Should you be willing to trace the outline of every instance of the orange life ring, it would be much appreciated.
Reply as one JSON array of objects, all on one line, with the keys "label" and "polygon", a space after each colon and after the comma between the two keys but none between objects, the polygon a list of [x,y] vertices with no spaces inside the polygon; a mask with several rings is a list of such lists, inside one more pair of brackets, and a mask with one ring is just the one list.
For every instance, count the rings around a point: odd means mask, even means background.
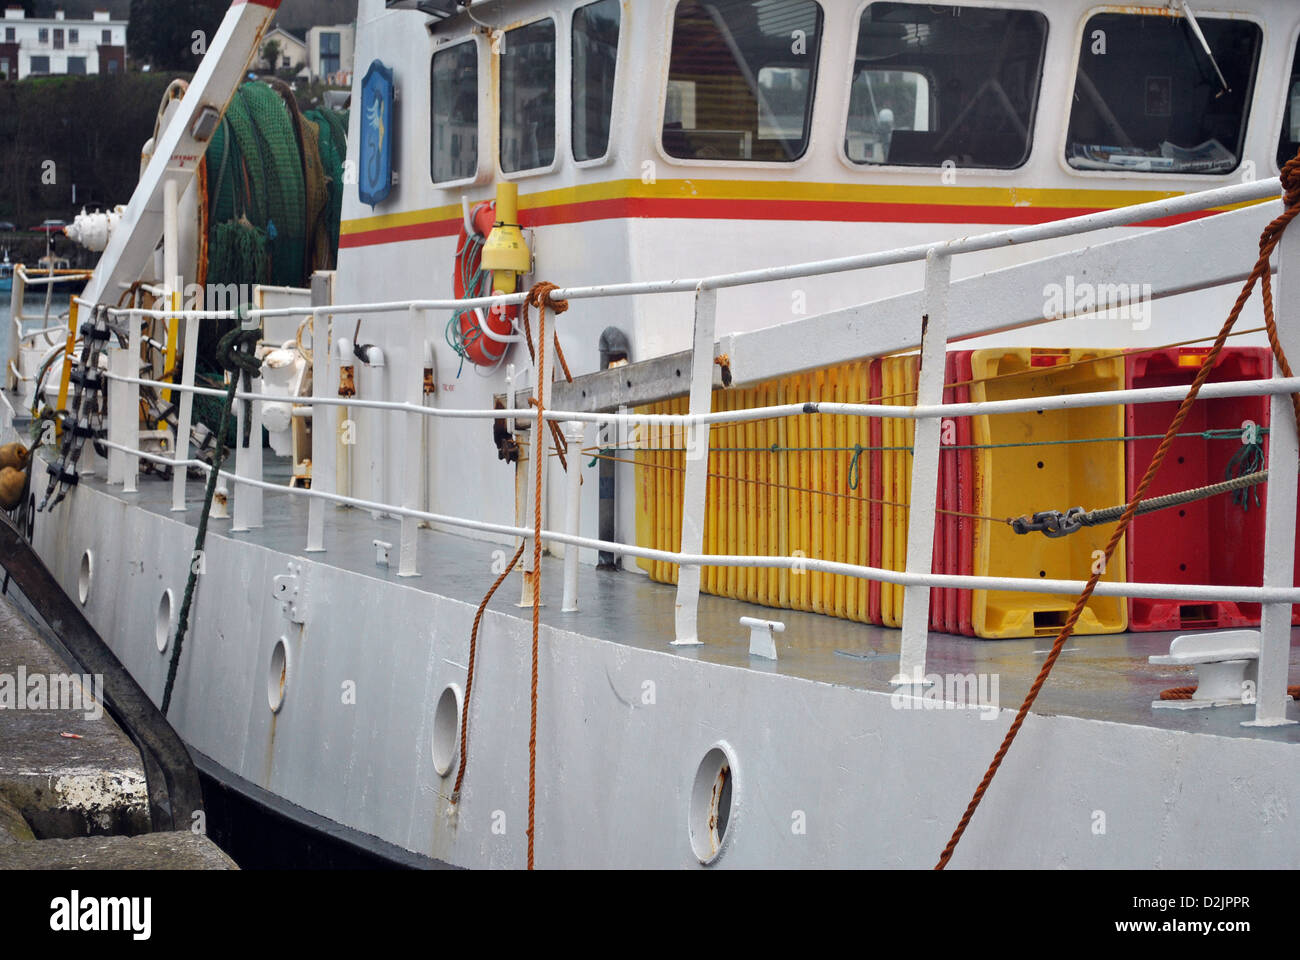
[{"label": "orange life ring", "polygon": [[[518,311],[516,306],[497,306],[485,311],[481,308],[469,309],[459,314],[459,340],[462,356],[479,366],[494,366],[501,361],[509,345],[492,339],[483,333],[483,324],[493,333],[502,336],[512,335]],[[480,271],[481,257],[481,241],[487,237],[495,223],[495,202],[486,202],[477,206],[471,216],[472,225],[480,242],[472,245],[463,222],[459,230],[453,279],[455,299],[466,298],[466,279],[474,277]],[[490,295],[491,291],[489,284],[486,289],[470,292],[468,296]]]}]

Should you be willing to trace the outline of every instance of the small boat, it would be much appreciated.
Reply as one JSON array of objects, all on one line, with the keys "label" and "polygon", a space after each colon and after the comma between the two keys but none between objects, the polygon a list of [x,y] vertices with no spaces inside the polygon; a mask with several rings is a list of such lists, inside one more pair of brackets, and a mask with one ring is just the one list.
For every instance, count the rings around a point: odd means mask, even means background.
[{"label": "small boat", "polygon": [[3,262],[0,262],[0,292],[8,292],[12,290],[13,282],[14,265],[10,259],[8,249],[4,250],[4,257]]}]

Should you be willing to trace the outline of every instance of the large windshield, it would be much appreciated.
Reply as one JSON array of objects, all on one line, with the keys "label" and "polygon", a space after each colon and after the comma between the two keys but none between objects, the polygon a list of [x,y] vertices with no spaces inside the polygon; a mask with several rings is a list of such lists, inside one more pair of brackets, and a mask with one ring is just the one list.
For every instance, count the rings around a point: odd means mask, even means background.
[{"label": "large windshield", "polygon": [[1070,116],[1066,161],[1072,167],[1083,170],[1145,171],[1167,173],[1228,173],[1240,162],[1261,37],[1259,26],[1246,20],[1197,16],[1197,24],[1206,41],[1203,45],[1191,21],[1181,17],[1104,13],[1091,17],[1085,26]]}]

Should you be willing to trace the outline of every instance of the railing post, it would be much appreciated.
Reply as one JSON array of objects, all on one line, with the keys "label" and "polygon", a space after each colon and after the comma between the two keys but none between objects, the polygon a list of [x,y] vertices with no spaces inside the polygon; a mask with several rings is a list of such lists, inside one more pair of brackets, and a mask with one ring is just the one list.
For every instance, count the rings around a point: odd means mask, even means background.
[{"label": "railing post", "polygon": [[[403,509],[419,511],[422,482],[423,440],[423,416],[413,411],[400,415],[405,427],[405,441],[403,455],[396,460],[404,464],[402,482]],[[408,349],[404,364],[398,366],[398,374],[404,377],[406,402],[419,407],[423,402],[423,349],[425,338],[424,312],[411,305],[408,312]],[[399,577],[419,577],[417,560],[419,520],[410,516],[402,516],[400,522]]]},{"label": "railing post", "polygon": [[[1270,423],[1263,577],[1263,587],[1293,587],[1297,492],[1297,462],[1300,452],[1291,395],[1275,394],[1270,397]],[[1291,602],[1262,603],[1261,634],[1254,720],[1245,722],[1246,726],[1276,726],[1295,722],[1286,717],[1292,618]],[[1292,364],[1300,363],[1300,308],[1287,298],[1300,289],[1300,232],[1293,229],[1285,231],[1278,246],[1278,270],[1274,296],[1278,338]],[[1282,377],[1275,360],[1273,377]]]},{"label": "railing post", "polygon": [[[108,439],[113,443],[125,446],[127,442],[121,433],[129,410],[126,399],[127,384],[118,379],[110,379],[108,385],[108,420],[107,425]],[[109,370],[115,377],[134,376],[130,369],[129,348],[121,346],[113,337],[108,343]],[[110,446],[108,453],[107,479],[110,484],[123,483],[125,476],[125,453]]]},{"label": "railing post", "polygon": [[[530,417],[530,433],[535,435],[530,438],[527,461],[521,460],[519,465],[524,468],[522,491],[524,504],[524,528],[532,530],[536,521],[536,504],[540,502],[543,512],[542,527],[545,528],[546,480],[551,432],[544,422],[541,430],[537,430],[535,417]],[[535,395],[540,396],[546,409],[550,407],[552,391],[552,368],[555,339],[552,326],[556,321],[555,313],[550,313],[544,331],[539,326],[539,363],[535,364]],[[533,565],[533,536],[525,539],[520,607],[532,607],[536,580],[536,572]],[[536,473],[535,457],[542,458],[542,489],[539,502],[534,490]],[[547,349],[540,349],[543,338]]]},{"label": "railing post", "polygon": [[[337,408],[331,405],[312,405],[312,450],[311,489],[333,492],[336,484],[334,475],[337,431]],[[333,355],[328,330],[328,316],[319,310],[312,316],[312,344],[313,352],[312,397],[337,396],[337,385],[331,381]],[[308,516],[307,552],[324,552],[324,501],[313,496],[309,499]],[[312,306],[324,306],[330,288],[328,275],[315,274],[312,279]]]},{"label": "railing post", "polygon": [[[565,438],[568,445],[568,459],[566,515],[565,532],[575,537],[580,535],[582,468],[582,451],[584,436],[584,424],[580,422],[567,422],[565,426]],[[562,612],[578,612],[578,574],[579,548],[573,544],[566,544],[564,555],[564,583]]]},{"label": "railing post", "polygon": [[[119,428],[120,442],[134,450],[139,448],[139,385],[135,383],[122,384],[126,415],[120,418]],[[142,341],[141,316],[133,310],[129,315],[127,359],[123,363],[129,377],[139,378]],[[126,453],[123,465],[123,493],[137,493],[139,457]]]},{"label": "railing post", "polygon": [[[683,491],[681,553],[702,554],[709,462],[709,424],[696,422],[685,430],[686,468]],[[692,416],[707,415],[711,410],[714,368],[714,349],[717,307],[717,290],[700,285],[696,293],[691,385],[689,411]],[[701,579],[700,566],[680,564],[676,597],[674,645],[697,645],[703,642],[698,638],[698,603]]]},{"label": "railing post", "polygon": [[[188,470],[180,465],[182,461],[189,459],[190,437],[194,394],[188,390],[181,390],[178,411],[178,425],[174,448],[174,458],[177,464],[173,469],[173,501],[171,509],[174,513],[186,511],[185,495]],[[184,321],[185,325],[181,381],[182,387],[194,387],[199,326],[202,321],[190,318]],[[174,300],[180,296],[179,291],[168,295]]]},{"label": "railing post", "polygon": [[[236,400],[236,447],[235,472],[237,477],[261,481],[263,477],[262,404],[260,400]],[[232,532],[243,532],[263,525],[263,490],[259,487],[236,482],[233,489],[234,504]],[[260,394],[262,382],[260,377],[251,377],[247,393]],[[232,371],[229,375],[242,379],[240,371]],[[255,328],[256,322],[245,322],[245,328]],[[245,443],[245,426],[249,440]]]},{"label": "railing post", "polygon": [[[915,421],[909,510],[906,572],[914,574],[931,574],[932,564],[942,418],[928,417]],[[942,404],[944,384],[951,267],[951,256],[931,250],[927,255],[923,306],[924,310],[920,367],[916,405]],[[924,684],[929,628],[930,586],[908,585],[904,590],[899,670],[892,683],[896,685]]]},{"label": "railing post", "polygon": [[[179,320],[177,316],[179,291],[176,287],[179,273],[179,204],[180,196],[178,179],[174,176],[168,176],[163,185],[164,200],[163,249],[164,274],[162,286],[166,309],[173,313],[166,320],[167,335],[164,354],[166,370],[173,370],[176,358],[179,332]],[[171,391],[164,389],[160,395],[163,402],[171,401]]]}]

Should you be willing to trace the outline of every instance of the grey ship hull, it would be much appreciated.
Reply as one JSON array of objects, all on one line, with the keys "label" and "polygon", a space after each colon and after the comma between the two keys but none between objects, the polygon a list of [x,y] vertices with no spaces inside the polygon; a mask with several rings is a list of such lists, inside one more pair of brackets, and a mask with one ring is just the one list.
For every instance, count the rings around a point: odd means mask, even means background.
[{"label": "grey ship hull", "polygon": [[[560,613],[558,564],[544,563],[536,812],[538,867],[699,867],[691,841],[692,789],[700,759],[721,744],[732,759],[732,806],[716,867],[931,867],[1040,665],[1044,640],[989,642],[933,636],[931,672],[997,675],[1002,710],[952,709],[893,696],[887,683],[897,667],[897,632],[787,611],[776,663],[752,659],[737,618],[763,609],[713,597],[701,599],[702,648],[672,648],[673,590],[633,575],[582,569],[580,614]],[[286,495],[267,495],[265,527],[241,535],[214,520],[170,718],[190,747],[226,771],[320,817],[423,857],[467,867],[522,867],[527,843],[530,613],[517,607],[517,579],[498,592],[484,621],[470,720],[470,763],[457,816],[448,816],[451,776],[439,776],[432,754],[435,706],[447,684],[464,685],[470,626],[478,601],[492,579],[495,545],[422,530],[419,579],[403,579],[375,562],[373,518],[334,507],[324,554],[303,554],[306,506]],[[1152,712],[1159,689],[1187,681],[1184,673],[1147,667],[1146,656],[1167,651],[1168,633],[1073,639],[956,852],[954,867],[1300,867],[1292,807],[1300,787],[1300,727],[1243,728],[1254,708]],[[189,567],[201,490],[191,483],[187,513],[170,513],[169,485],[143,478],[139,494],[124,494],[91,475],[53,512],[36,515],[32,543],[72,597],[80,598],[84,551],[95,557],[84,604],[86,615],[145,689],[160,701],[170,654],[155,643],[160,596],[170,589],[177,609]],[[282,709],[274,714],[268,702],[272,649],[283,638],[289,651]],[[291,563],[298,567],[296,610],[288,610],[272,591]]]}]

